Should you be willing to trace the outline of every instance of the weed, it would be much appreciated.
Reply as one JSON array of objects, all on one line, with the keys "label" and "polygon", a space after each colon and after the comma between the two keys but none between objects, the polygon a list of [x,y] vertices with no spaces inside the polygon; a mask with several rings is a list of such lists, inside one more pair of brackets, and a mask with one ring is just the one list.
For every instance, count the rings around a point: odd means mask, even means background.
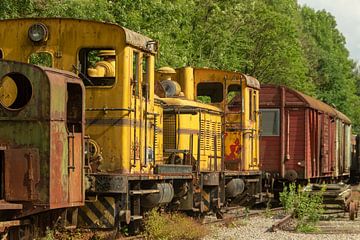
[{"label": "weed", "polygon": [[249,219],[249,215],[250,211],[248,207],[245,207],[244,212],[244,217],[245,219]]},{"label": "weed", "polygon": [[46,233],[45,237],[42,238],[42,240],[53,240],[55,239],[54,235],[54,231],[49,228],[46,228]]},{"label": "weed", "polygon": [[155,210],[150,211],[145,221],[145,230],[149,238],[150,239],[169,240],[171,239],[178,240],[182,239],[187,240],[194,240],[203,238],[207,233],[207,229],[202,225],[189,217],[183,215],[178,213],[166,214],[168,213],[160,213]]},{"label": "weed", "polygon": [[268,202],[267,200],[265,212],[264,213],[265,217],[269,218],[273,216],[274,214],[271,210],[271,204],[270,199]]},{"label": "weed", "polygon": [[289,187],[285,186],[283,191],[280,195],[280,200],[284,208],[287,213],[291,214],[299,220],[296,227],[297,231],[302,232],[312,232],[316,230],[315,224],[320,220],[320,218],[324,211],[323,204],[323,195],[325,188],[322,189],[319,193],[313,194],[307,191],[302,190],[300,185],[297,189],[295,183],[289,184]]}]

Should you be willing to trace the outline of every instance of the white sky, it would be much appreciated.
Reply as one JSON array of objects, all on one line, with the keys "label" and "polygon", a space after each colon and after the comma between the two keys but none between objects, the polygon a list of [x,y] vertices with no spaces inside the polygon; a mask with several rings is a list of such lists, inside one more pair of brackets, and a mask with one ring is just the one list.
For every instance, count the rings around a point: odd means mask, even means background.
[{"label": "white sky", "polygon": [[360,63],[360,0],[298,0],[299,5],[306,5],[317,10],[321,10],[324,9],[332,14],[336,19],[338,26],[339,31],[345,36],[346,40],[346,45],[350,53],[350,57]]}]

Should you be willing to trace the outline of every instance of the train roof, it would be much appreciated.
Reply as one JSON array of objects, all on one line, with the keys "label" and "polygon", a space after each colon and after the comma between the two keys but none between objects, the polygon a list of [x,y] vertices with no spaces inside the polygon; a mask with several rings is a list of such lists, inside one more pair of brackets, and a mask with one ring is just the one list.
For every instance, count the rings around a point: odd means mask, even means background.
[{"label": "train roof", "polygon": [[24,18],[10,19],[0,20],[0,22],[12,22],[17,21],[15,22],[24,21],[33,21],[35,20],[39,22],[53,20],[57,20],[60,22],[67,22],[65,21],[71,22],[86,23],[97,24],[101,24],[105,26],[114,26],[118,28],[124,32],[126,45],[127,44],[136,48],[149,52],[156,53],[157,49],[153,49],[149,50],[148,46],[147,48],[149,42],[154,41],[154,40],[146,36],[128,29],[117,24],[101,21],[90,20],[71,18],[59,18],[53,17],[55,18]]},{"label": "train roof", "polygon": [[224,70],[215,69],[205,68],[194,68],[195,72],[198,71],[212,71],[215,73],[217,73],[223,75],[229,75],[229,76],[233,74],[237,75],[241,77],[241,79],[244,79],[247,86],[257,89],[260,89],[260,85],[259,81],[255,78],[251,76],[244,74],[240,72]]},{"label": "train roof", "polygon": [[[262,90],[266,89],[267,88],[284,88],[287,92],[292,93],[296,98],[301,100],[301,101],[305,106],[310,108],[315,109],[328,114],[331,116],[336,117],[342,120],[346,123],[351,124],[351,120],[344,114],[340,112],[340,111],[321,101],[315,98],[305,94],[301,92],[282,85],[278,85],[264,84],[266,85],[262,85]],[[298,106],[298,102],[297,104],[293,99],[292,101],[286,100],[286,105],[288,106],[295,105],[293,106]]]}]

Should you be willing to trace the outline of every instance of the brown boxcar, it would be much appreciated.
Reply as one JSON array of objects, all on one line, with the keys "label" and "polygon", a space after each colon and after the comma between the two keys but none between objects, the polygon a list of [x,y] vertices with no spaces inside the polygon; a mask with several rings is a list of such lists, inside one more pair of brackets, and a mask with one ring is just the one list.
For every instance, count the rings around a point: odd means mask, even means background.
[{"label": "brown boxcar", "polygon": [[348,177],[349,173],[351,154],[351,122],[345,115],[326,104],[316,99],[299,92],[283,86],[263,85],[260,95],[261,127],[260,150],[260,160],[262,170],[269,176],[290,181],[298,180],[309,180],[313,182],[321,180],[331,181],[335,179],[343,179]]}]

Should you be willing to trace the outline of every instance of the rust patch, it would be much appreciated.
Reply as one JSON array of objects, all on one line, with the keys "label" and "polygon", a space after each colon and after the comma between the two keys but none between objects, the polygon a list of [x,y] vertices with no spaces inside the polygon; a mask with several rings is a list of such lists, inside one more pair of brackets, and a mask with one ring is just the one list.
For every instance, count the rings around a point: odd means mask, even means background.
[{"label": "rust patch", "polygon": [[230,154],[226,154],[225,156],[225,160],[228,161],[240,161],[239,155],[241,152],[241,146],[240,141],[237,137],[236,139],[232,144],[231,143],[229,147],[230,151]]},{"label": "rust patch", "polygon": [[5,201],[26,201],[37,200],[39,196],[36,190],[36,185],[39,183],[40,179],[39,153],[37,149],[9,149],[4,151],[5,153],[5,159],[4,163],[5,173]]}]

